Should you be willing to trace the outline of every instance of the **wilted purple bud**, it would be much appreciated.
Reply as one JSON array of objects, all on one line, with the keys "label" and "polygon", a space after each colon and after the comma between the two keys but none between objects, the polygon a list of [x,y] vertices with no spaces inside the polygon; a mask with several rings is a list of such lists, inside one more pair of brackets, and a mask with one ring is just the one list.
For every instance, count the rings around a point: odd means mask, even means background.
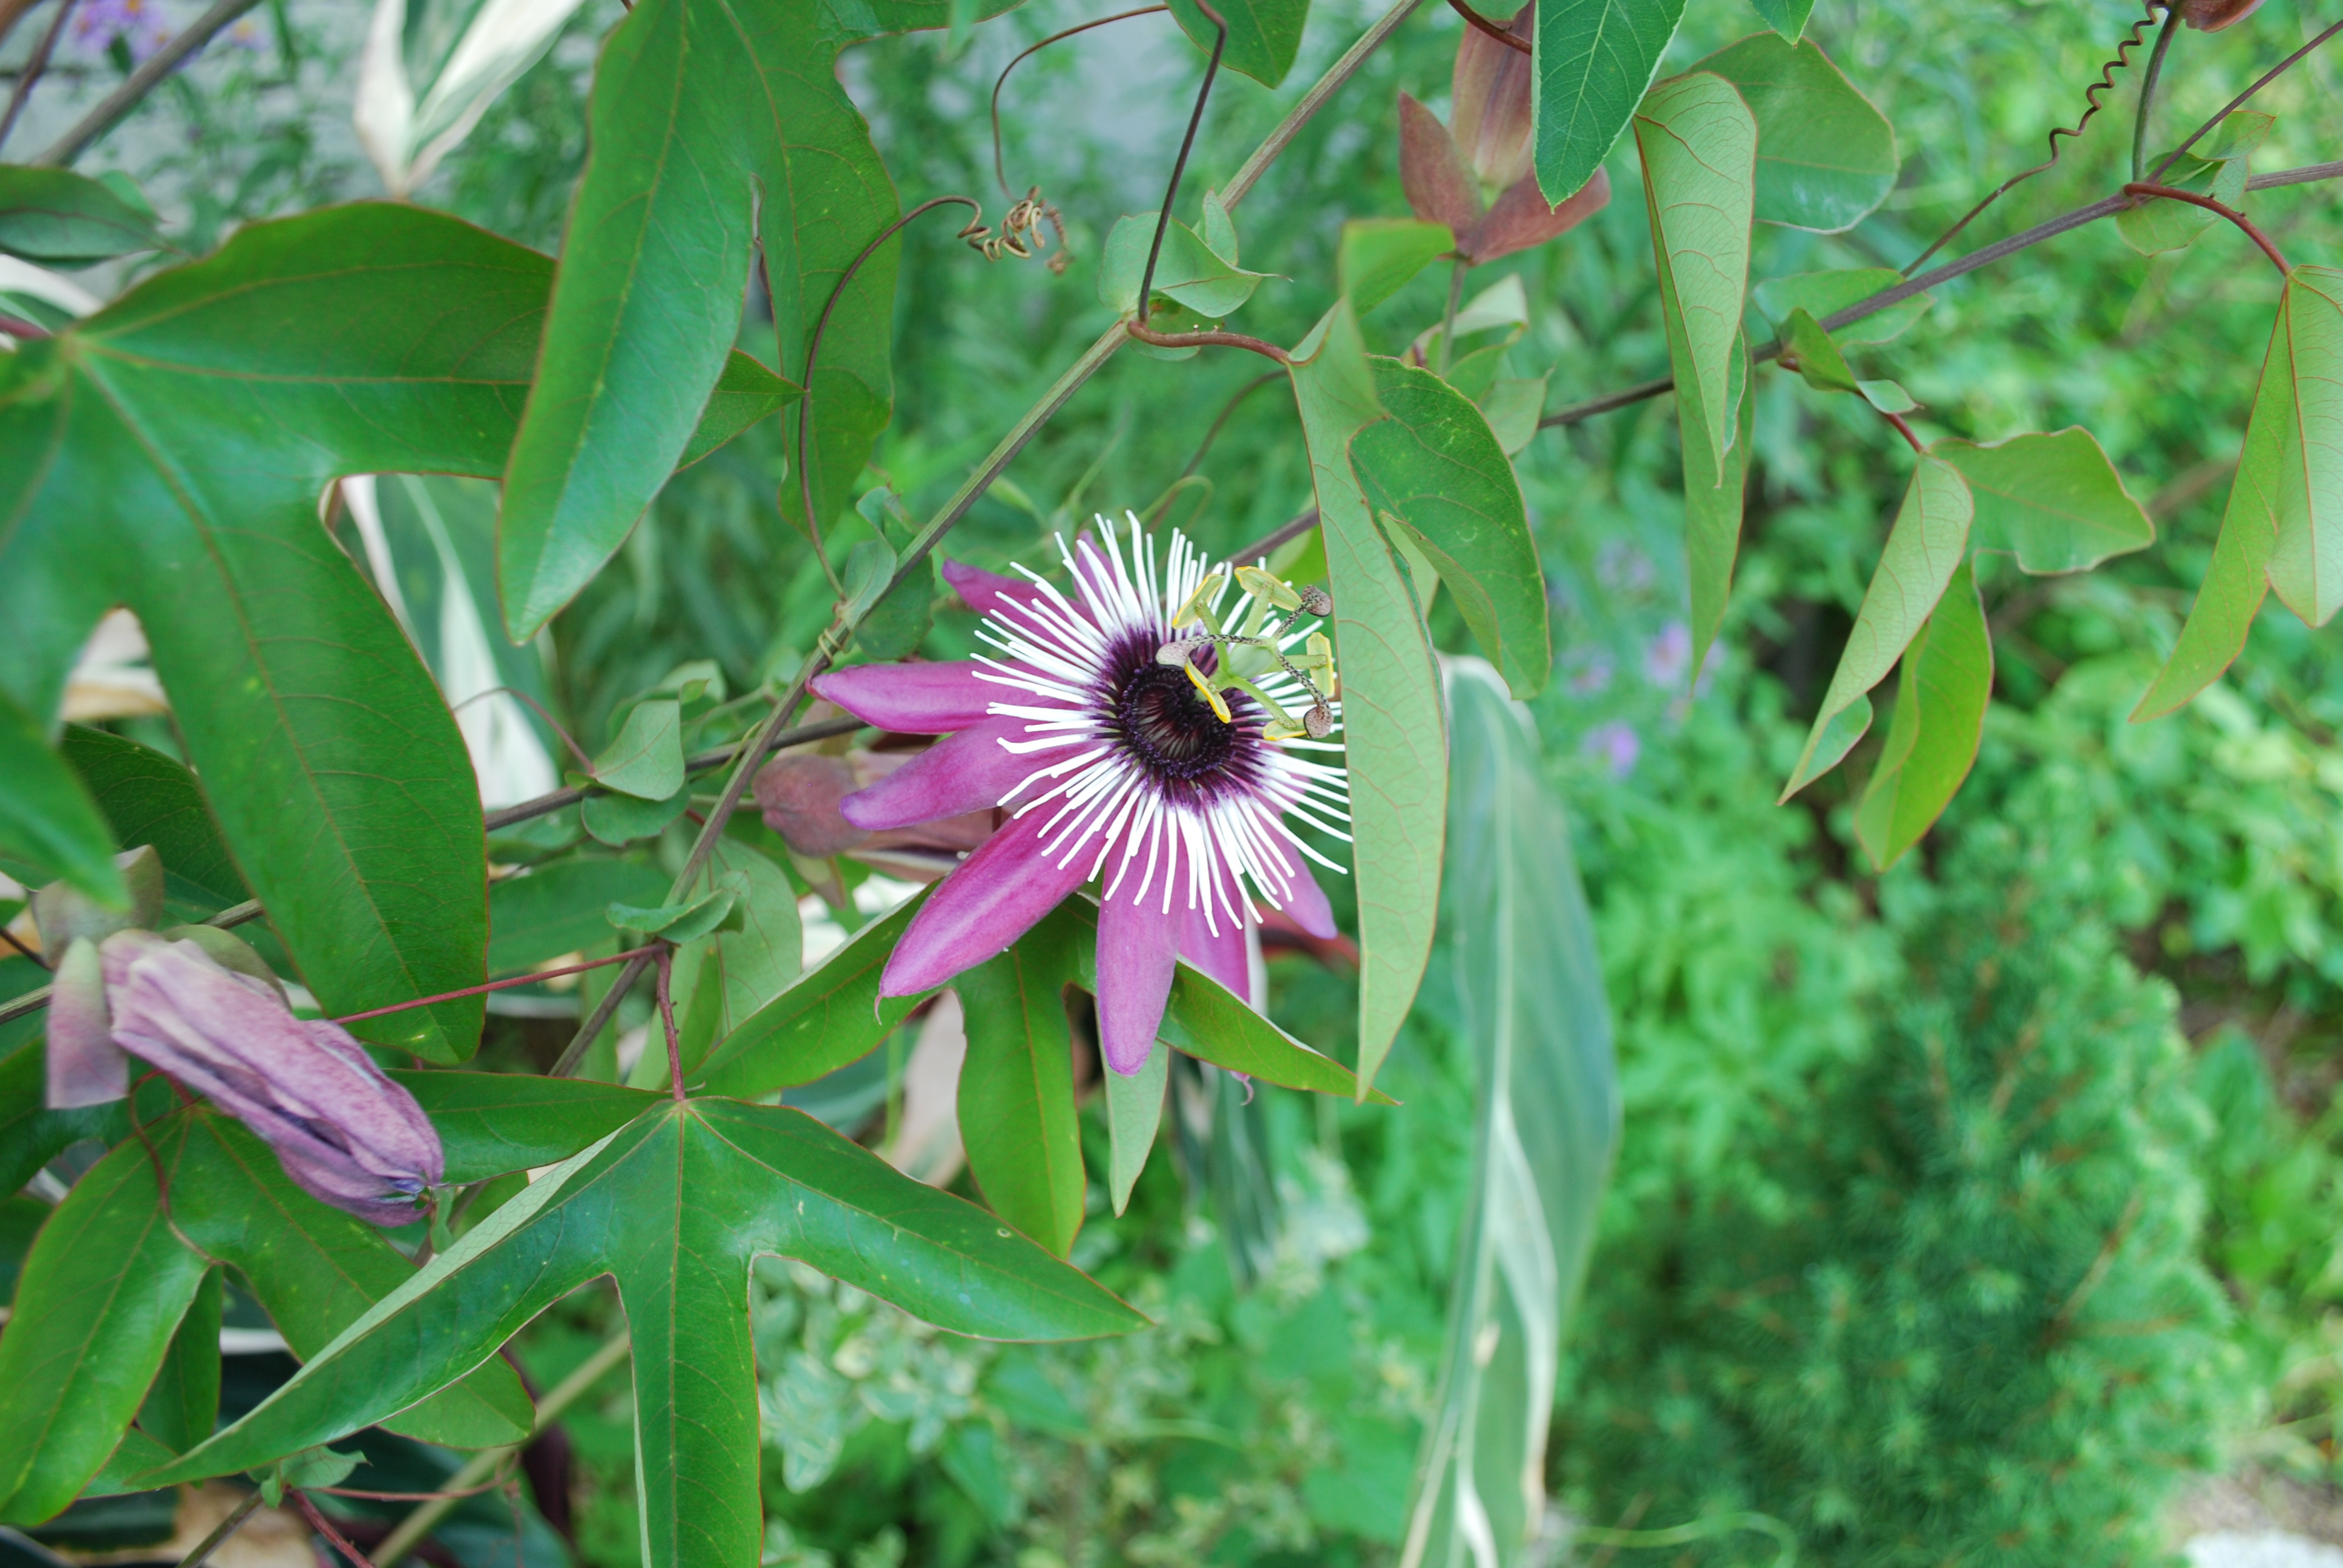
[{"label": "wilted purple bud", "polygon": [[196,944],[127,930],[107,938],[99,949],[113,1041],[234,1115],[275,1149],[289,1178],[321,1200],[377,1224],[398,1225],[420,1217],[415,1200],[442,1179],[445,1161],[436,1131],[410,1094],[384,1076],[349,1033],[329,1021],[297,1020],[270,984],[226,968]]},{"label": "wilted purple bud", "polygon": [[[1463,161],[1482,183],[1501,189],[1510,187],[1530,172],[1533,157],[1533,57],[1468,25],[1461,35],[1452,81],[1452,135]],[[1505,30],[1526,43],[1534,31],[1534,4],[1523,5]]]}]

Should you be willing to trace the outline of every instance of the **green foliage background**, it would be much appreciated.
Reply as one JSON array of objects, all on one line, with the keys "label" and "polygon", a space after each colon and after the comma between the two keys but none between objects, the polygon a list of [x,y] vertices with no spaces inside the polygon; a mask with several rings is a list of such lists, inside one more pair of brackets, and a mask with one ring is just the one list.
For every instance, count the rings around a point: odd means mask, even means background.
[{"label": "green foliage background", "polygon": [[[2343,1000],[2343,662],[2290,618],[2265,617],[2232,679],[2156,726],[2125,723],[2203,573],[2277,286],[2227,232],[2149,261],[2102,223],[1946,287],[1911,333],[1857,358],[1911,389],[1934,427],[1982,440],[2078,422],[2097,434],[2163,530],[2158,548],[2077,580],[1984,574],[2000,674],[1977,775],[1923,852],[1876,878],[1853,846],[1847,774],[1773,806],[1867,577],[1909,457],[1861,407],[1759,373],[1752,508],[1729,626],[1697,684],[1689,676],[1673,415],[1654,402],[1539,437],[1520,463],[1554,595],[1557,676],[1534,714],[1578,836],[1619,1034],[1625,1141],[1560,1396],[1554,1480],[1584,1518],[1658,1525],[1764,1512],[1818,1562],[2143,1563],[2171,1543],[2161,1511],[2186,1473],[2248,1461],[2323,1477],[2336,1390],[2337,1004]],[[1388,1563],[1437,1357],[1471,1126],[1470,1060],[1441,959],[1384,1080],[1403,1111],[1351,1110],[1272,1090],[1221,1119],[1252,1141],[1254,1197],[1282,1221],[1252,1230],[1158,1161],[1124,1218],[1093,1212],[1074,1257],[1160,1320],[1144,1336],[1095,1346],[997,1349],[949,1341],[808,1271],[768,1268],[757,1288],[772,1561],[845,1563]],[[898,408],[874,475],[924,511],[1105,320],[1090,273],[1116,216],[1151,206],[1196,61],[1149,17],[1029,61],[1003,97],[1010,186],[1038,182],[1068,219],[1072,269],[983,264],[933,220],[907,237],[898,308]],[[1885,209],[1843,237],[1760,228],[1754,276],[1904,261],[2072,116],[2120,26],[2120,8],[1822,0],[1810,28],[1898,127],[1906,173]],[[591,749],[618,706],[689,658],[714,658],[738,690],[795,669],[828,618],[829,586],[771,505],[788,448],[773,421],[680,477],[542,650],[545,698]],[[214,55],[146,110],[179,144],[127,171],[176,202],[200,246],[242,220],[366,190],[368,176],[315,150],[337,63],[293,10],[257,55]],[[950,552],[989,567],[1034,558],[1049,529],[1160,496],[1255,367],[1233,355],[1167,365],[1121,356],[970,515]],[[1290,342],[1330,303],[1339,222],[1399,213],[1393,94],[1443,106],[1457,23],[1428,11],[1312,125],[1242,215],[1246,264],[1284,275],[1249,307],[1248,329]],[[1651,376],[1665,358],[1633,157],[1616,155],[1613,206],[1564,240],[1476,273],[1474,288],[1519,272],[1534,317],[1510,373],[1552,372],[1554,406]],[[1078,13],[1041,5],[955,40],[934,34],[858,48],[846,70],[909,202],[990,184],[983,92],[1007,55]],[[590,45],[617,11],[595,3],[419,196],[504,235],[550,247],[581,160]],[[1308,500],[1292,407],[1272,390],[1241,405],[1170,515],[1221,548],[1265,533]],[[2191,125],[2318,18],[2274,0],[2247,26],[2179,40],[2165,123]],[[588,1477],[583,1549],[598,1563],[632,1560],[623,1370],[569,1418]],[[2117,112],[1971,230],[1981,244],[2119,184],[2128,121]],[[2336,150],[2337,65],[2318,55],[2266,96],[2281,119],[2263,166],[2316,162]],[[1272,965],[1281,1014],[1322,1049],[1345,1050],[1347,977],[1290,956]],[[1265,89],[1223,77],[1197,159],[1198,189],[1225,176],[1277,112]],[[2255,209],[2293,256],[2343,256],[2329,187],[2263,194]],[[596,1306],[569,1302],[521,1346],[540,1382],[582,1361],[602,1332]],[[1439,314],[1444,280],[1428,273],[1364,321],[1370,348],[1394,352]],[[1673,66],[1755,29],[1745,5],[1694,0]],[[1313,13],[1299,70],[1321,65],[1367,13],[1331,3]],[[1720,1529],[1682,1548],[1692,1563],[1769,1562],[1772,1545]],[[528,1060],[543,1041],[504,1018],[489,1050]],[[973,619],[943,613],[928,651],[965,651]],[[1452,603],[1433,616],[1443,647],[1472,650]]]}]

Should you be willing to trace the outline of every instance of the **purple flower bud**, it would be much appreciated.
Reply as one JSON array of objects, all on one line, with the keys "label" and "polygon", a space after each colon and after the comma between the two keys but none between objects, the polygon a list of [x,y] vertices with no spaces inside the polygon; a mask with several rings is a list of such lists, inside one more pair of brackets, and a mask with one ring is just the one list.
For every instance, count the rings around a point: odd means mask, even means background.
[{"label": "purple flower bud", "polygon": [[126,930],[107,938],[99,949],[113,1040],[237,1118],[276,1150],[288,1177],[317,1198],[377,1224],[398,1225],[420,1217],[415,1200],[443,1178],[444,1157],[436,1131],[410,1094],[384,1076],[349,1033],[329,1021],[297,1020],[270,984],[228,970],[194,942],[172,941],[147,931]]}]

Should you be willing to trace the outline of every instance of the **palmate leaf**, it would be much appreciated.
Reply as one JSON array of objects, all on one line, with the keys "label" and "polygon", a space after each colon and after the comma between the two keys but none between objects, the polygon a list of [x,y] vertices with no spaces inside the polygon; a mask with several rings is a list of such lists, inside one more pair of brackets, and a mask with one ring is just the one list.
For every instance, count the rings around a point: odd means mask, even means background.
[{"label": "palmate leaf", "polygon": [[[538,376],[508,471],[499,530],[499,583],[508,630],[521,641],[573,597],[614,553],[685,451],[737,337],[752,246],[761,239],[783,375],[802,376],[810,336],[846,267],[900,213],[891,181],[834,68],[840,50],[865,38],[951,23],[953,0],[881,0],[849,8],[805,0],[642,0],[608,37],[596,74],[589,110],[589,156],[571,214]],[[898,245],[890,241],[864,265],[829,317],[811,387],[814,439],[808,456],[817,523],[840,512],[891,407],[891,329]],[[797,511],[795,475],[783,488],[784,510]],[[1009,8],[985,0],[970,21]]]},{"label": "palmate leaf", "polygon": [[49,748],[35,719],[6,690],[0,690],[0,850],[28,866],[44,881],[61,879],[111,908],[127,909],[130,897],[114,859],[115,848],[108,828],[64,759]]},{"label": "palmate leaf", "polygon": [[[82,1179],[45,1224],[27,1258],[6,1333],[0,1336],[0,1521],[36,1523],[67,1505],[114,1452],[163,1365],[179,1322],[216,1263],[236,1267],[297,1356],[314,1356],[333,1336],[416,1271],[377,1230],[294,1187],[273,1153],[236,1121],[190,1108],[120,1143]],[[389,1425],[424,1440],[472,1448],[520,1440],[531,1427],[531,1407],[515,1375],[501,1363],[482,1367],[399,1412]]]},{"label": "palmate leaf", "polygon": [[597,1276],[615,1275],[632,1338],[639,1489],[646,1563],[653,1568],[752,1568],[761,1549],[756,1373],[747,1309],[751,1260],[773,1254],[801,1260],[954,1332],[1003,1339],[1069,1339],[1127,1332],[1145,1321],[1107,1292],[972,1205],[900,1176],[871,1154],[794,1110],[709,1099],[660,1103],[519,1193],[314,1357],[266,1402],[186,1456],[140,1479],[154,1486],[251,1468],[379,1421],[491,1358],[508,1337],[554,1301]]},{"label": "palmate leaf", "polygon": [[1453,740],[1451,858],[1442,896],[1463,1037],[1474,1042],[1478,1077],[1475,1137],[1439,1395],[1419,1466],[1403,1568],[1453,1568],[1527,1563],[1544,1518],[1544,1446],[1554,1401],[1563,1332],[1584,1275],[1619,1133],[1621,1099],[1594,930],[1570,848],[1570,828],[1543,777],[1535,737],[1485,665],[1463,658],[1447,666]]},{"label": "palmate leaf", "polygon": [[[138,614],[226,847],[327,1012],[348,1013],[465,987],[482,979],[486,873],[479,801],[468,757],[438,689],[377,597],[317,521],[326,484],[349,473],[421,471],[491,476],[500,471],[531,372],[552,263],[454,219],[403,205],[358,204],[247,227],[214,256],[156,277],[62,334],[0,357],[0,686],[38,719],[54,713],[81,643],[106,608],[125,601]],[[445,1062],[472,1051],[484,1010],[474,997],[358,1024],[366,1038]]]},{"label": "palmate leaf", "polygon": [[1352,442],[1364,427],[1385,417],[1348,299],[1338,302],[1294,354],[1292,373],[1312,470],[1329,569],[1342,684],[1360,929],[1360,1083],[1371,1084],[1413,1002],[1428,958],[1434,920],[1445,819],[1446,766],[1444,724],[1432,651],[1418,602],[1394,551],[1375,522],[1350,458]]}]

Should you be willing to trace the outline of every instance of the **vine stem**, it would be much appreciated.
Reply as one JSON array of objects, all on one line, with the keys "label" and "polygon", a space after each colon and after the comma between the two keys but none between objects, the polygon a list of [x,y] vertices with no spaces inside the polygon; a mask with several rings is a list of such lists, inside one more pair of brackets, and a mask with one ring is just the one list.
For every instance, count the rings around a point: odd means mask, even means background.
[{"label": "vine stem", "polygon": [[326,1537],[336,1549],[357,1568],[376,1568],[375,1564],[336,1527],[303,1492],[292,1489],[289,1493],[298,1510],[316,1531]]},{"label": "vine stem", "polygon": [[2278,269],[2282,279],[2289,276],[2290,268],[2273,241],[2244,214],[2210,196],[2148,182],[2136,182],[2124,186],[2125,196],[2178,200],[2215,213],[2235,225],[2258,246]]},{"label": "vine stem", "polygon": [[1883,418],[1894,427],[1910,446],[1916,454],[1926,455],[1926,447],[1902,415],[1884,409],[1877,409]]},{"label": "vine stem", "polygon": [[970,223],[981,221],[982,206],[971,197],[949,194],[923,202],[888,226],[857,254],[826,299],[808,345],[797,418],[796,455],[805,528],[819,561],[834,589],[843,589],[823,546],[820,523],[815,513],[812,478],[809,458],[810,417],[819,350],[829,319],[861,266],[885,244],[920,216],[948,204],[965,206],[975,215]]},{"label": "vine stem", "polygon": [[[2070,212],[1850,305],[1822,319],[1820,325],[1831,331],[1877,314],[1943,283],[1980,269],[2047,240],[2136,206],[2137,198],[2119,194]],[[1572,425],[1666,393],[1674,387],[1674,376],[1664,376],[1545,415],[1540,427]],[[2343,159],[2251,176],[2247,183],[2248,190],[2343,178]],[[1779,358],[1785,347],[1777,340],[1752,351],[1753,361],[1763,364]]]},{"label": "vine stem", "polygon": [[2177,8],[2167,5],[2164,20],[2143,75],[2135,123],[2131,161],[2132,179],[2136,182],[2145,179],[2145,150],[2158,80],[2167,53],[2178,28],[2181,15]]},{"label": "vine stem", "polygon": [[1447,0],[1450,5],[1469,25],[1516,51],[1527,54],[1533,53],[1533,46],[1527,42],[1516,36],[1506,26],[1502,26],[1475,10],[1463,0]]},{"label": "vine stem", "polygon": [[467,997],[531,984],[563,976],[583,972],[626,960],[653,950],[648,947],[558,969],[541,970],[336,1018],[328,1021],[342,1024]]},{"label": "vine stem", "polygon": [[2290,68],[2343,30],[2343,21],[2327,27],[2292,54],[2284,58],[2195,129],[2173,152],[2165,157],[2148,177],[2151,182],[2160,182],[2176,161],[2189,151],[2198,140]]},{"label": "vine stem", "polygon": [[1283,349],[1261,338],[1237,333],[1216,329],[1169,334],[1153,331],[1138,319],[1127,324],[1129,337],[1151,346],[1171,348],[1212,347],[1227,347],[1242,348],[1269,358],[1282,367],[1290,366],[1291,358]]},{"label": "vine stem", "polygon": [[5,116],[0,116],[0,144],[4,144],[16,125],[35,86],[44,74],[75,6],[76,0],[59,0],[57,12],[36,43],[15,83]]},{"label": "vine stem", "polygon": [[1216,36],[1183,138],[1171,174],[1139,288],[1137,319],[1142,327],[1149,317],[1151,284],[1185,167],[1197,136],[1202,116],[1222,62],[1227,38],[1227,24],[1209,0],[1192,1],[1215,27]]},{"label": "vine stem", "polygon": [[256,1489],[246,1495],[241,1503],[180,1561],[177,1568],[201,1568],[222,1543],[240,1527],[262,1502],[261,1493]]},{"label": "vine stem", "polygon": [[1371,55],[1411,15],[1423,0],[1401,0],[1364,33],[1319,80],[1241,167],[1222,190],[1223,206],[1232,210],[1323,104],[1350,79]]},{"label": "vine stem", "polygon": [[258,4],[258,0],[217,0],[214,5],[138,67],[126,82],[33,161],[36,166],[65,166],[70,165],[87,146],[107,132],[186,58],[203,47],[217,33]]},{"label": "vine stem", "polygon": [[655,958],[658,970],[656,992],[670,1065],[671,1096],[679,1103],[686,1099],[680,1056],[679,1038],[674,1017],[671,994],[672,945],[661,941],[657,946]]}]

